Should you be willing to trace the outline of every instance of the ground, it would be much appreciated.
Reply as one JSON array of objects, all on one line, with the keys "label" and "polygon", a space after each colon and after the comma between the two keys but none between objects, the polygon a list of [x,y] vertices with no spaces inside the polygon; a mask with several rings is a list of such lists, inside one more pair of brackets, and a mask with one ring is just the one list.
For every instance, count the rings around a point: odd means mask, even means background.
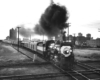
[{"label": "ground", "polygon": [[[42,62],[41,58],[40,60],[39,57],[36,56],[35,58],[36,58],[34,62],[32,61],[33,60],[24,55],[19,52],[10,45],[8,45],[0,44],[0,66],[3,65],[9,64],[22,63],[26,63],[31,62],[33,63],[38,60],[41,62]],[[38,74],[53,73],[57,72],[58,74],[58,70],[54,69],[50,66],[37,66],[39,67],[35,66],[23,66],[21,67],[14,67],[4,68],[0,68],[0,75],[6,76],[7,75],[18,75],[33,74]],[[75,59],[80,61],[95,60],[100,60],[99,58],[100,56],[100,50],[98,49],[74,49],[74,52],[73,50],[75,57]],[[27,55],[27,53],[29,52],[25,51]]]},{"label": "ground", "polygon": [[31,60],[24,55],[21,54],[16,50],[10,46],[0,44],[0,65],[5,64],[6,64],[10,63],[8,64],[13,63],[17,63],[18,61],[18,63],[22,62],[26,62],[26,61],[30,62]]},{"label": "ground", "polygon": [[74,49],[74,52],[73,50],[75,57],[75,59],[81,61],[85,61],[90,60],[94,61],[95,60],[100,60],[100,49],[96,49],[92,48],[94,49]]},{"label": "ground", "polygon": [[[33,63],[33,64],[39,62],[43,62],[42,59],[41,59],[37,56],[36,55],[34,63],[33,61],[33,60],[22,54],[15,49],[10,45],[8,45],[0,44],[0,66],[5,65],[13,64],[20,63],[20,64],[25,63]],[[58,70],[53,68],[51,67],[53,66],[47,65],[45,66],[41,65],[43,66],[38,66],[38,67],[33,65],[31,66],[26,65],[24,66],[17,66],[13,67],[15,66],[5,67],[0,67],[0,75],[6,76],[7,75],[20,75],[35,74],[33,75],[38,74],[53,73],[57,72],[58,74]],[[37,60],[38,58],[38,62]]]}]

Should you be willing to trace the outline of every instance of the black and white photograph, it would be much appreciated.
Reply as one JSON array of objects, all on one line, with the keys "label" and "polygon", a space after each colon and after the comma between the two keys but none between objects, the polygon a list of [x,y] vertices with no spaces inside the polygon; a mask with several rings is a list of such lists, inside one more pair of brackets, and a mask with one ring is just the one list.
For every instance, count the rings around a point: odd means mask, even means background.
[{"label": "black and white photograph", "polygon": [[0,80],[100,80],[100,0],[0,0]]}]

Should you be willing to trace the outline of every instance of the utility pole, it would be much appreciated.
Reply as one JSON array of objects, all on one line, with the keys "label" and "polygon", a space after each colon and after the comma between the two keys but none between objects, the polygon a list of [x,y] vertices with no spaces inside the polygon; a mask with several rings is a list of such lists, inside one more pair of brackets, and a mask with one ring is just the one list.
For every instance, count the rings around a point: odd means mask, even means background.
[{"label": "utility pole", "polygon": [[30,44],[31,42],[31,34],[30,36]]},{"label": "utility pole", "polygon": [[19,50],[19,28],[20,28],[22,27],[17,27],[18,29],[18,52]]},{"label": "utility pole", "polygon": [[100,28],[98,28],[98,32],[100,32]]},{"label": "utility pole", "polygon": [[74,47],[75,45],[75,40],[76,42],[75,36],[75,32],[74,35]]},{"label": "utility pole", "polygon": [[30,42],[31,40],[31,34],[30,36]]},{"label": "utility pole", "polygon": [[68,23],[68,42],[69,40],[69,28],[71,23]]},{"label": "utility pole", "polygon": [[[29,44],[31,45],[31,35],[30,33],[30,37]],[[31,47],[32,46],[30,46],[30,47]]]},{"label": "utility pole", "polygon": [[68,42],[69,40],[69,26],[68,28]]}]

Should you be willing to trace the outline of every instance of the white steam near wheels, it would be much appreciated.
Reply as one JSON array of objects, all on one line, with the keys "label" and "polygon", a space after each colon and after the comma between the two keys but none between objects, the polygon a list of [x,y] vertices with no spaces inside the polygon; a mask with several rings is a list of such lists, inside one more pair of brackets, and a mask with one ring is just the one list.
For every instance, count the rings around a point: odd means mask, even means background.
[{"label": "white steam near wheels", "polygon": [[[62,54],[66,57],[70,56],[72,51],[70,46],[62,46],[61,49],[61,54]],[[66,52],[68,54],[63,53]]]}]

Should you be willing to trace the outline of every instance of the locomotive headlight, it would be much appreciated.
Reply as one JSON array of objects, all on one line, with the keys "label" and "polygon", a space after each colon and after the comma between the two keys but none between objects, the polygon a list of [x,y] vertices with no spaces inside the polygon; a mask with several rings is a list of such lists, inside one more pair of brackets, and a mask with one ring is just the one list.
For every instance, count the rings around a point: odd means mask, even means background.
[{"label": "locomotive headlight", "polygon": [[68,51],[63,51],[64,54],[68,54]]},{"label": "locomotive headlight", "polygon": [[61,49],[61,54],[62,54],[66,57],[70,56],[72,51],[70,46],[62,46]]}]

